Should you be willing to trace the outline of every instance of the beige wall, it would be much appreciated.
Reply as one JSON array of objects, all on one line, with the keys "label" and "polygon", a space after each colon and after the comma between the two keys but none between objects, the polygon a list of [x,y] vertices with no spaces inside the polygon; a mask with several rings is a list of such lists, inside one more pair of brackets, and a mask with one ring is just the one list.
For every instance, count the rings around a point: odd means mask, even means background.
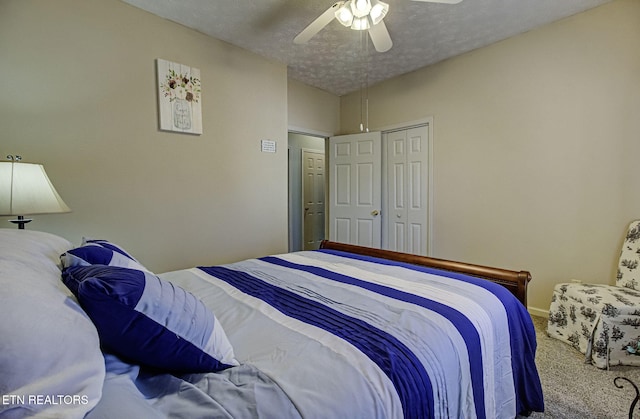
[{"label": "beige wall", "polygon": [[[26,161],[43,163],[54,184],[73,212],[69,214],[39,216],[27,228],[53,232],[78,243],[83,235],[107,238],[122,244],[152,270],[162,271],[204,264],[212,264],[287,250],[287,80],[286,67],[129,6],[117,0],[4,0],[0,1],[0,155],[21,154]],[[201,69],[204,135],[196,136],[158,131],[155,58],[171,60]],[[277,140],[277,154],[259,152],[261,139]],[[0,218],[1,227],[11,227],[4,217]]]},{"label": "beige wall", "polygon": [[340,128],[340,98],[337,96],[317,88],[306,85],[293,79],[288,79],[288,119],[289,129],[305,133],[316,134],[324,136],[330,136],[338,133]]},{"label": "beige wall", "polygon": [[[605,283],[613,281],[619,248],[627,223],[640,216],[640,199],[637,192],[637,161],[640,151],[640,0],[617,0],[611,3],[567,19],[378,85],[369,89],[370,125],[378,128],[430,116],[434,117],[434,256],[516,269],[529,269],[533,274],[528,304],[535,309],[547,310],[554,283],[572,278]],[[342,133],[356,132],[359,122],[358,93],[342,97]]]}]

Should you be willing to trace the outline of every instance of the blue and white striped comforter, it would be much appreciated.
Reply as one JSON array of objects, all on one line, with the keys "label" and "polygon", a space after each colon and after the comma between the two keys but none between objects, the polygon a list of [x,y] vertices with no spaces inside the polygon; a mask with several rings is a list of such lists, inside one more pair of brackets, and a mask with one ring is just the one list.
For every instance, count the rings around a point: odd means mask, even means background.
[{"label": "blue and white striped comforter", "polygon": [[223,266],[205,267],[162,275],[194,293],[214,311],[233,345],[238,362],[252,365],[271,378],[289,398],[301,416],[307,418],[514,418],[518,412],[543,410],[542,390],[534,361],[536,345],[534,329],[527,310],[503,287],[476,278],[330,250],[300,252],[249,260]]}]

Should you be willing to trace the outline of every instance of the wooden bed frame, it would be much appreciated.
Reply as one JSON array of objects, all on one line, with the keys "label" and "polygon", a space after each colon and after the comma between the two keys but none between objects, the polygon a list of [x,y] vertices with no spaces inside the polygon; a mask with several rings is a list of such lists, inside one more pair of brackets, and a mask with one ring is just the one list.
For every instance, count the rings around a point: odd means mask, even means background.
[{"label": "wooden bed frame", "polygon": [[376,257],[444,270],[466,274],[482,278],[501,285],[508,289],[526,308],[527,304],[527,286],[531,278],[531,274],[527,271],[513,271],[509,270],[440,259],[380,249],[334,242],[327,240],[323,240],[320,246],[321,249],[329,249]]}]

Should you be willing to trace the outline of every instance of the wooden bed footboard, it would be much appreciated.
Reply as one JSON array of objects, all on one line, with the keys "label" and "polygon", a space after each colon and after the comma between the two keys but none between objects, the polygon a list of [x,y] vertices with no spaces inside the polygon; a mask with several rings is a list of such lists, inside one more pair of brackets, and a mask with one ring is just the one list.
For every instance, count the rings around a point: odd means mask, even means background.
[{"label": "wooden bed footboard", "polygon": [[531,274],[527,271],[515,271],[460,262],[434,258],[368,247],[340,243],[327,240],[323,240],[320,246],[321,249],[329,249],[376,257],[444,270],[449,271],[462,273],[485,279],[501,285],[508,289],[526,308],[527,305],[527,286],[531,278]]}]

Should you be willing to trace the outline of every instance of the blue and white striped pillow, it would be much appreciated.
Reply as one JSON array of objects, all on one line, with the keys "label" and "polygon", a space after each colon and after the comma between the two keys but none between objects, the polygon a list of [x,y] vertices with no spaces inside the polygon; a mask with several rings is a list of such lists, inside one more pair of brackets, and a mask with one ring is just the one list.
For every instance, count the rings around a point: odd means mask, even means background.
[{"label": "blue and white striped pillow", "polygon": [[148,269],[121,247],[113,243],[106,240],[95,240],[83,239],[82,246],[72,249],[61,255],[61,260],[63,268],[74,266],[81,266],[100,265],[115,266],[139,270],[151,273]]},{"label": "blue and white striped pillow", "polygon": [[62,279],[65,284],[76,296],[80,304],[96,326],[103,349],[131,361],[160,370],[177,373],[190,373],[213,372],[237,365],[232,347],[220,323],[214,315],[197,297],[180,287],[147,272],[119,267],[99,265],[70,267],[64,270]]}]

